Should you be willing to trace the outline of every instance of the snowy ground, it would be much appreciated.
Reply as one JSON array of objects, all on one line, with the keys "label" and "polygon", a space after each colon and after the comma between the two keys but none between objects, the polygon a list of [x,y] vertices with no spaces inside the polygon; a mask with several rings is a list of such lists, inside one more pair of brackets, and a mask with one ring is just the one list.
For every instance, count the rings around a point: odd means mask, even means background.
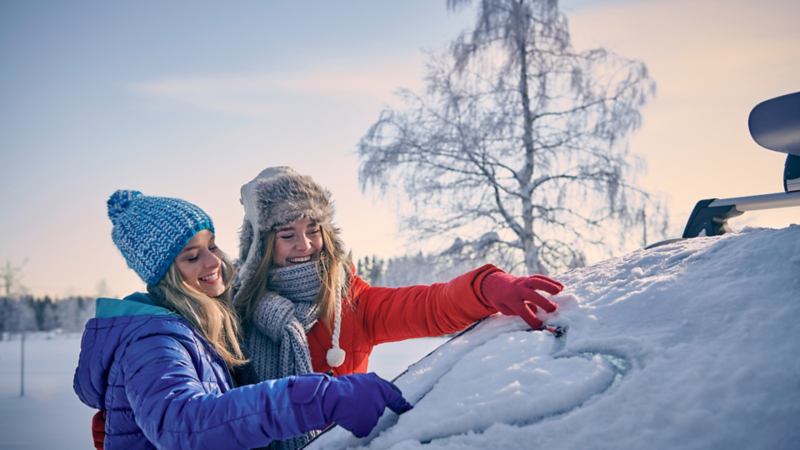
[{"label": "snowy ground", "polygon": [[20,397],[20,359],[21,347],[19,337],[0,342],[0,437],[0,449],[17,450],[52,449],[93,449],[89,425],[94,411],[81,403],[72,388],[72,380],[79,353],[80,335],[53,335],[40,333],[28,337],[25,341],[25,397]]},{"label": "snowy ground", "polygon": [[568,289],[553,299],[561,306],[548,323],[569,327],[565,337],[557,340],[549,333],[527,331],[520,319],[494,316],[424,359],[398,380],[398,385],[416,408],[399,417],[388,411],[370,437],[358,440],[343,429],[333,429],[311,444],[312,449],[360,448],[405,450],[422,448],[459,449],[526,449],[535,448],[644,449],[800,448],[800,225],[779,230],[753,229],[716,238],[698,238],[648,250],[642,250],[559,276]]},{"label": "snowy ground", "polygon": [[[0,341],[0,450],[38,450],[42,449],[85,450],[93,448],[91,439],[90,424],[94,411],[81,403],[72,388],[72,380],[79,353],[80,334],[68,335],[49,333],[39,333],[27,337],[25,344],[25,396],[20,398],[20,358],[21,348],[19,336],[12,336],[12,340]],[[371,359],[371,369],[385,378],[392,378],[404,370],[409,365],[442,344],[447,339],[420,339],[399,343],[387,344],[377,347]]]}]

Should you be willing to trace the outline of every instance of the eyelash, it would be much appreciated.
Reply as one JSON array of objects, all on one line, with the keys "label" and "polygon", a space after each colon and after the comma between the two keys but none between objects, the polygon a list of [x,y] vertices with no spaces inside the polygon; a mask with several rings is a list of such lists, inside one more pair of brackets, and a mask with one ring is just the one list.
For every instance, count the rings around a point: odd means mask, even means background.
[{"label": "eyelash", "polygon": [[[278,236],[279,239],[288,240],[294,238],[294,234],[290,234],[292,235],[288,235]],[[321,231],[319,229],[316,229],[308,231],[308,234],[315,235],[313,234],[317,234]]]},{"label": "eyelash", "polygon": [[[191,258],[187,258],[186,261],[190,262],[194,262],[198,260],[199,256],[199,255],[196,256]],[[216,246],[212,247],[209,247],[209,251],[214,252],[218,250],[218,247]]]}]

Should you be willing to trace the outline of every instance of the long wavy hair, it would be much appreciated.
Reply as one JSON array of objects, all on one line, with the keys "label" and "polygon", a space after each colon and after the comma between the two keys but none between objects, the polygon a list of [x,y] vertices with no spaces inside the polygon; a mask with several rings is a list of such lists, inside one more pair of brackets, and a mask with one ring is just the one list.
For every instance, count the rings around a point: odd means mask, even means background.
[{"label": "long wavy hair", "polygon": [[[350,257],[346,255],[338,255],[328,250],[336,247],[325,227],[320,226],[323,245],[317,265],[317,273],[321,281],[321,286],[315,300],[320,306],[320,318],[330,330],[334,316],[337,295],[344,300],[349,286],[349,263]],[[274,249],[277,232],[273,229],[265,233],[261,241],[263,246],[262,251],[263,256],[251,280],[245,285],[241,287],[234,306],[243,321],[243,328],[247,328],[254,313],[259,301],[267,292],[267,286],[270,280],[270,271],[278,266],[274,262]]]},{"label": "long wavy hair", "polygon": [[148,284],[148,291],[160,297],[166,307],[176,312],[184,318],[202,337],[206,339],[225,362],[228,368],[232,369],[247,362],[239,344],[240,332],[239,319],[235,311],[230,306],[234,269],[227,257],[222,255],[221,269],[225,290],[219,297],[211,297],[185,282],[177,269],[177,265],[173,262],[166,274],[155,286]]}]

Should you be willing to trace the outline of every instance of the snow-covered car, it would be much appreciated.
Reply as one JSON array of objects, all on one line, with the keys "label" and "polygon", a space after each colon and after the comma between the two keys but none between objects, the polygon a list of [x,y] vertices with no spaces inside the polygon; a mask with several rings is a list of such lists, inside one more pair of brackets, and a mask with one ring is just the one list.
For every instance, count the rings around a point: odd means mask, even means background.
[{"label": "snow-covered car", "polygon": [[[777,230],[753,228],[718,236],[725,219],[707,213],[710,233],[699,227],[694,237],[648,248],[557,276],[567,289],[551,299],[560,306],[554,314],[541,314],[547,325],[567,330],[559,337],[548,331],[531,331],[520,318],[494,315],[451,340],[415,364],[394,381],[415,408],[399,417],[388,410],[370,436],[359,439],[343,429],[333,427],[308,445],[308,449],[412,449],[423,448],[462,449],[551,449],[800,448],[800,225]],[[795,200],[800,193],[787,188],[787,194]],[[712,198],[702,208],[714,207]]]}]

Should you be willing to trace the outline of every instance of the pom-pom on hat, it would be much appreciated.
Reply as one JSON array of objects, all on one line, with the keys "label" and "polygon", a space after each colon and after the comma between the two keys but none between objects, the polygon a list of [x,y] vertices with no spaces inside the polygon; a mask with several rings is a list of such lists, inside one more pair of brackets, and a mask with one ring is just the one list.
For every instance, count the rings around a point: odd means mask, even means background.
[{"label": "pom-pom on hat", "polygon": [[135,271],[145,283],[155,285],[162,279],[175,258],[196,233],[205,229],[214,231],[213,223],[210,217],[198,207],[186,201],[174,198],[145,196],[141,192],[133,190],[117,190],[107,201],[108,215],[113,224],[112,239],[126,260],[129,267]]}]

